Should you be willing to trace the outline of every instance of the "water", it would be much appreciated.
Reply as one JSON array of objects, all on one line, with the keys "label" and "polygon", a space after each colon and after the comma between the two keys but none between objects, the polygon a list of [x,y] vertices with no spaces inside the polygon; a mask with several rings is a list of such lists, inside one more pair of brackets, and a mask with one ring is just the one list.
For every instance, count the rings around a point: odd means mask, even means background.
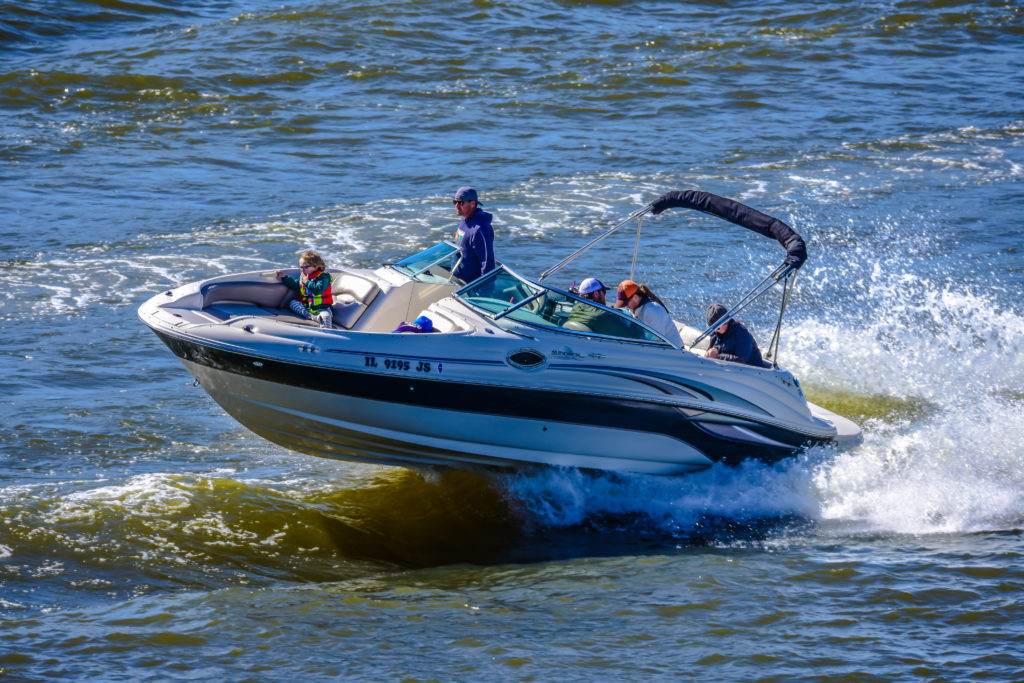
[{"label": "water", "polygon": [[[574,680],[692,677],[699,680],[1019,680],[1024,678],[1021,556],[1024,507],[1024,258],[1021,253],[1024,158],[1024,10],[1007,2],[806,3],[530,2],[135,2],[0,2],[0,620],[0,673],[5,680],[329,679]],[[265,443],[226,417],[134,315],[138,305],[156,291],[216,274],[292,264],[303,248],[318,248],[329,262],[373,266],[450,235],[455,223],[448,195],[469,182],[496,217],[499,259],[536,275],[596,233],[669,189],[699,188],[739,199],[792,224],[809,244],[784,332],[781,360],[799,377],[809,397],[862,423],[866,441],[849,454],[816,449],[773,468],[758,465],[666,478],[551,471],[493,476],[383,468],[313,459]],[[777,244],[671,211],[646,221],[639,273],[681,319],[694,321],[711,300],[731,300],[781,259]],[[632,238],[605,241],[580,261],[580,272],[614,282],[628,272]],[[764,343],[775,321],[768,302],[744,317]]]}]

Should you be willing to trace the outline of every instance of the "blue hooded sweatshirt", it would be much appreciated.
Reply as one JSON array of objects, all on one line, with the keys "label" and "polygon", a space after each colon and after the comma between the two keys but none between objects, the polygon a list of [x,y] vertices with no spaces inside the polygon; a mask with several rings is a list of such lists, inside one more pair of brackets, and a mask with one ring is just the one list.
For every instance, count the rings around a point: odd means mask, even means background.
[{"label": "blue hooded sweatshirt", "polygon": [[485,212],[479,208],[467,218],[461,219],[457,234],[461,234],[461,259],[453,274],[467,283],[494,269],[495,263],[493,244],[492,214]]},{"label": "blue hooded sweatshirt", "polygon": [[761,367],[768,367],[763,360],[755,340],[748,330],[736,320],[732,320],[723,335],[713,332],[710,337],[710,344],[719,350],[718,360],[731,361]]}]

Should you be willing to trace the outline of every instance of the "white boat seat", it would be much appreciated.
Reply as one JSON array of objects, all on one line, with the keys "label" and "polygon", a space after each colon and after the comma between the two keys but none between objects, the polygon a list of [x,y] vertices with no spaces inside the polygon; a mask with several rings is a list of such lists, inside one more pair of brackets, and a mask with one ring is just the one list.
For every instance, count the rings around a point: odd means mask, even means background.
[{"label": "white boat seat", "polygon": [[591,328],[584,324],[575,320],[568,320],[563,324],[563,328],[575,331],[592,333],[593,331]]},{"label": "white boat seat", "polygon": [[440,333],[457,331],[465,328],[455,323],[451,318],[437,311],[425,310],[420,314],[426,316],[431,319],[434,331]]},{"label": "white boat seat", "polygon": [[377,284],[366,278],[346,272],[347,273],[332,273],[332,294],[335,302],[332,306],[334,324],[349,330],[359,319],[381,290]]}]

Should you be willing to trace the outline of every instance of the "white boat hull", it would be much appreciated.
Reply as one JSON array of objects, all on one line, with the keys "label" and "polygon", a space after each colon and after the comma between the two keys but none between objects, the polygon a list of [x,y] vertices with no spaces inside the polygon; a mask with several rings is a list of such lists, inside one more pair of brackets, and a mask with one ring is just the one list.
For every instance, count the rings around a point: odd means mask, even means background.
[{"label": "white boat hull", "polygon": [[[678,348],[649,334],[640,340],[570,330],[540,307],[501,319],[451,296],[454,287],[429,272],[422,281],[387,268],[333,272],[340,303],[335,308],[336,329],[321,330],[283,310],[289,292],[272,273],[250,273],[193,283],[157,295],[140,307],[140,317],[163,340],[215,401],[246,428],[286,448],[317,456],[400,466],[504,467],[557,466],[673,475],[702,469],[720,461],[733,465],[752,458],[770,462],[789,456],[811,443],[851,444],[861,436],[856,425],[806,402],[795,378],[781,367],[763,368],[706,359],[698,350]],[[396,324],[426,312],[437,327],[431,334],[393,333]],[[483,306],[508,306],[507,293],[477,299]]]},{"label": "white boat hull", "polygon": [[185,366],[218,404],[236,420],[263,438],[293,450],[317,456],[382,464],[515,467],[530,464],[638,472],[652,474],[677,474],[707,468],[713,462],[688,444],[668,436],[625,429],[447,410],[349,397],[283,385],[249,377],[243,377],[185,361]]}]

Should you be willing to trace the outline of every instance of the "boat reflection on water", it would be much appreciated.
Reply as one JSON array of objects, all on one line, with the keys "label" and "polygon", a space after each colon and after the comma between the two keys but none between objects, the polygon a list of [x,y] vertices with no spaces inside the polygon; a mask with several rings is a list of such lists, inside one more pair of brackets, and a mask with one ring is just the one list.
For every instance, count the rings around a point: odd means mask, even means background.
[{"label": "boat reflection on water", "polygon": [[[257,271],[191,283],[154,296],[139,308],[140,318],[164,341],[211,396],[236,420],[264,438],[293,450],[317,456],[401,466],[438,465],[460,468],[545,465],[654,474],[677,474],[703,469],[718,461],[734,464],[750,459],[772,462],[814,444],[852,445],[860,441],[860,429],[849,420],[807,402],[794,375],[773,362],[757,367],[704,358],[709,332],[676,323],[685,344],[679,346],[632,317],[544,283],[545,278],[630,221],[674,207],[698,209],[781,241],[788,259],[734,307],[720,325],[778,282],[784,287],[784,307],[796,272],[806,257],[802,239],[784,223],[731,200],[702,192],[672,192],[633,214],[534,280],[502,264],[473,282],[461,283],[451,276],[459,248],[446,241],[380,269],[332,269],[335,329],[321,329],[286,310],[292,293],[276,279]],[[622,334],[599,334],[569,319],[571,309],[593,305],[621,318]],[[394,332],[401,322],[427,316],[433,331],[422,333]],[[766,354],[770,359],[777,350],[777,333]]]}]

